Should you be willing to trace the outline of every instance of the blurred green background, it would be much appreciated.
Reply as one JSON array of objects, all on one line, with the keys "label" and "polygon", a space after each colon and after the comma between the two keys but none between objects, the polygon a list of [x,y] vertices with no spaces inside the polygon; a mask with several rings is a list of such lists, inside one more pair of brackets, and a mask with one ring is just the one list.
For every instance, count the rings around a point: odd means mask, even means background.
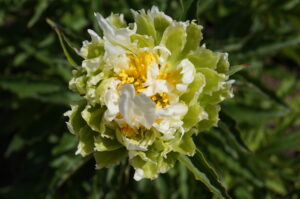
[{"label": "blurred green background", "polygon": [[75,155],[77,141],[76,137],[68,132],[63,114],[69,108],[68,103],[81,98],[68,90],[68,82],[71,77],[72,68],[67,62],[55,33],[46,22],[46,17],[58,23],[65,35],[79,48],[82,40],[88,40],[87,27],[100,32],[92,13],[98,12],[107,17],[111,12],[124,13],[127,20],[132,21],[130,9],[149,9],[154,4],[176,20],[189,20],[196,19],[198,23],[204,26],[204,42],[209,49],[229,53],[229,59],[232,65],[247,64],[247,68],[231,77],[237,81],[234,88],[235,98],[225,101],[222,105],[221,122],[218,128],[214,128],[210,131],[200,133],[195,139],[198,147],[218,174],[232,198],[243,199],[272,199],[277,198],[296,199],[300,198],[300,40],[300,0],[255,0],[249,1],[223,0],[61,0],[0,0],[0,87],[1,159],[0,198],[10,199],[31,198],[87,198],[91,199],[102,198],[112,199],[117,198],[184,198],[215,198],[202,183],[195,181],[193,175],[189,173],[185,167],[178,163],[175,168],[153,181],[147,180],[135,182],[132,177],[133,172],[126,162],[109,169],[95,170],[93,157],[83,158]]}]

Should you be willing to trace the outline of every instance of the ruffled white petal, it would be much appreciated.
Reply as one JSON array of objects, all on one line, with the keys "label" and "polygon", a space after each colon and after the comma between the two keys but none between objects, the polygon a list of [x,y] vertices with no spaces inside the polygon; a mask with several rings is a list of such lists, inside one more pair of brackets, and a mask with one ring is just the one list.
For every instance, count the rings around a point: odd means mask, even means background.
[{"label": "ruffled white petal", "polygon": [[104,102],[107,107],[107,109],[104,115],[104,118],[108,121],[112,121],[116,116],[119,112],[119,94],[117,88],[118,83],[119,85],[119,81],[112,78],[110,82],[108,84],[106,88],[104,99]]},{"label": "ruffled white petal", "polygon": [[136,170],[135,168],[134,178],[137,182],[138,181],[144,178],[145,176],[144,175],[144,171],[141,169],[137,168]]},{"label": "ruffled white petal", "polygon": [[150,129],[155,119],[155,104],[150,98],[145,95],[141,93],[140,95],[136,96],[135,93],[134,86],[131,84],[126,84],[122,86],[121,91],[121,95],[119,105],[119,109],[126,123],[133,127],[138,127],[141,125],[147,128],[148,129]]}]

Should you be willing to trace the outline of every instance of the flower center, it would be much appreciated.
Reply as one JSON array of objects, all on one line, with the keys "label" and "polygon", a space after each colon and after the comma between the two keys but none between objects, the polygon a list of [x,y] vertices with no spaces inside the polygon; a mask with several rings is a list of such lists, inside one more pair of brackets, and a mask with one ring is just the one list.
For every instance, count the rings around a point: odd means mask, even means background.
[{"label": "flower center", "polygon": [[156,104],[156,107],[159,108],[163,108],[169,105],[169,98],[167,93],[157,93],[157,94],[150,97]]},{"label": "flower center", "polygon": [[127,69],[122,69],[120,73],[116,74],[115,73],[115,78],[121,81],[120,85],[129,84],[133,84],[137,93],[138,93],[142,92],[145,88],[144,83],[146,82],[147,78],[147,68],[153,61],[157,62],[157,55],[150,52],[143,52],[138,55],[130,55],[132,54],[127,55],[129,59],[129,68]]},{"label": "flower center", "polygon": [[[154,62],[159,65],[159,74],[156,79],[165,80],[169,83],[174,84],[178,81],[176,79],[180,73],[177,71],[164,71],[170,66],[166,64],[163,71],[158,63],[158,55],[151,52],[143,52],[137,55],[128,54],[127,56],[129,59],[129,67],[126,69],[122,69],[121,72],[115,74],[114,77],[120,81],[119,87],[125,84],[130,84],[134,85],[137,94],[141,93],[142,91],[146,89],[145,83],[147,80],[147,70],[148,66]],[[163,108],[169,105],[169,97],[167,93],[157,93],[150,97],[155,103],[157,108]]]}]

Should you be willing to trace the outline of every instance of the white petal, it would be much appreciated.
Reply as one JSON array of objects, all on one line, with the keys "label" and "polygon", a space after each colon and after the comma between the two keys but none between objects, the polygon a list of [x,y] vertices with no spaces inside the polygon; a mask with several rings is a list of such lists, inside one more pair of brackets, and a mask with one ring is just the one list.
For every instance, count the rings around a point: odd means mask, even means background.
[{"label": "white petal", "polygon": [[121,55],[126,53],[126,52],[122,47],[115,45],[111,44],[109,41],[105,41],[104,44],[105,53],[105,57],[116,56]]},{"label": "white petal", "polygon": [[141,93],[138,97],[137,95],[133,100],[134,104],[134,114],[136,118],[140,123],[148,129],[150,129],[155,119],[155,104],[150,98],[145,95]]},{"label": "white petal", "polygon": [[178,66],[178,69],[181,69],[182,79],[181,79],[184,84],[189,84],[193,82],[195,73],[195,68],[193,64],[187,59],[185,59],[181,61]]},{"label": "white petal", "polygon": [[95,15],[98,21],[98,23],[103,31],[104,35],[104,37],[114,44],[121,45],[122,47],[129,48],[131,44],[131,42],[130,35],[135,33],[135,30],[131,30],[128,28],[117,28],[111,24],[109,20],[104,18],[103,17],[101,14],[97,13],[95,13]]},{"label": "white petal", "polygon": [[92,42],[97,42],[102,41],[102,40],[98,34],[94,31],[90,29],[88,29],[88,33],[89,33],[92,39]]},{"label": "white petal", "polygon": [[119,102],[119,96],[118,92],[116,88],[119,82],[119,81],[112,79],[108,86],[104,89],[106,89],[104,97],[104,102],[107,107],[107,109],[104,115],[104,118],[109,121],[112,121],[116,116],[119,111],[118,100]]},{"label": "white petal", "polygon": [[187,85],[183,84],[176,84],[176,89],[181,92],[185,92],[187,89]]},{"label": "white petal", "polygon": [[133,150],[143,151],[147,151],[147,148],[143,146],[141,146],[138,144],[134,144],[130,142],[128,142],[126,148],[128,149],[126,150],[133,151],[131,150],[135,151]]},{"label": "white petal", "polygon": [[144,171],[141,169],[137,168],[135,171],[134,175],[134,179],[137,181],[138,181],[144,178]]},{"label": "white petal", "polygon": [[133,105],[132,101],[135,96],[135,92],[134,88],[132,84],[126,84],[122,86],[121,91],[121,95],[119,104],[119,108],[120,112],[122,115],[127,124],[131,124],[133,119],[132,116],[132,109]]},{"label": "white petal", "polygon": [[177,104],[173,104],[167,107],[162,109],[158,109],[156,110],[156,114],[158,118],[161,117],[167,117],[171,116],[175,118],[180,117],[182,117],[187,113],[188,109],[186,105],[181,103],[175,103]]},{"label": "white petal", "polygon": [[119,104],[119,108],[120,112],[123,116],[124,119],[127,124],[133,127],[139,127],[139,123],[148,129],[151,128],[152,124],[154,123],[155,117],[155,104],[150,98],[145,95],[141,93],[139,96],[135,96],[135,92],[134,87],[132,84],[126,84],[122,86],[121,91],[121,95]]}]

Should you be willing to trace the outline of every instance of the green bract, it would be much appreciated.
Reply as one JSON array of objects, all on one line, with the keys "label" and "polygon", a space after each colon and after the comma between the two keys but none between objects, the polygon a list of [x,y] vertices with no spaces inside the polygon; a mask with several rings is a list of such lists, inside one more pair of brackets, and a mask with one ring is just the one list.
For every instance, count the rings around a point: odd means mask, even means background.
[{"label": "green bract", "polygon": [[104,36],[100,37],[93,30],[88,30],[92,40],[83,42],[83,46],[79,52],[84,59],[81,66],[73,71],[73,77],[69,84],[71,89],[84,97],[81,101],[71,106],[71,110],[65,114],[69,117],[68,128],[80,139],[77,153],[85,156],[92,153],[95,157],[98,168],[108,167],[127,158],[136,171],[134,177],[137,181],[143,178],[153,178],[173,167],[179,154],[183,154],[191,156],[195,153],[195,145],[192,138],[193,134],[216,125],[218,121],[219,103],[225,99],[232,96],[231,87],[232,81],[228,81],[227,73],[229,66],[226,53],[213,52],[199,45],[202,38],[201,27],[194,22],[176,22],[155,7],[146,12],[142,10],[138,12],[132,10],[135,22],[127,25],[122,15],[112,15],[105,19],[99,14],[95,14]]}]

